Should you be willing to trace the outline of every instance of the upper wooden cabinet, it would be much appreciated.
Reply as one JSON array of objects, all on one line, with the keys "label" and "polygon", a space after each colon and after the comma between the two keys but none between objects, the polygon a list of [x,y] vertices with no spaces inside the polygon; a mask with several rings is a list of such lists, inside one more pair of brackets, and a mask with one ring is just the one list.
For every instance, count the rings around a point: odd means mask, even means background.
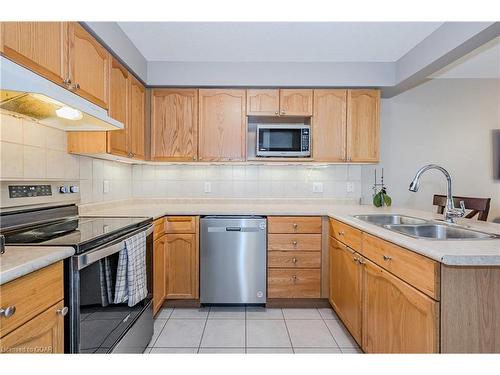
[{"label": "upper wooden cabinet", "polygon": [[69,25],[68,39],[69,43],[68,51],[69,71],[69,78],[74,92],[90,101],[104,108],[108,109],[109,97],[109,75],[111,59],[110,53],[93,37],[79,24],[72,21]]},{"label": "upper wooden cabinet", "polygon": [[343,89],[318,89],[314,91],[314,106],[312,130],[312,137],[313,143],[312,145],[313,157],[315,161],[328,161],[337,162],[346,160],[346,144],[347,122],[347,90]]},{"label": "upper wooden cabinet", "polygon": [[153,89],[151,95],[151,159],[157,161],[190,161],[197,160],[198,148],[198,89]]},{"label": "upper wooden cabinet", "polygon": [[135,159],[145,160],[145,87],[134,77],[130,75],[130,90],[129,117],[129,124],[130,152],[129,156]]},{"label": "upper wooden cabinet", "polygon": [[237,89],[199,89],[199,160],[204,161],[244,161],[246,157],[246,91]]},{"label": "upper wooden cabinet", "polygon": [[67,76],[67,51],[68,23],[64,22],[2,22],[0,25],[0,52],[5,56],[60,85],[62,85]]},{"label": "upper wooden cabinet", "polygon": [[347,161],[354,162],[377,162],[379,159],[379,151],[380,143],[379,139],[380,125],[380,90],[365,90],[357,89],[347,91],[348,98],[347,101],[348,105],[347,116]]},{"label": "upper wooden cabinet", "polygon": [[302,116],[306,117],[312,115],[313,105],[313,89],[280,89],[280,115],[293,116]]},{"label": "upper wooden cabinet", "polygon": [[246,94],[247,96],[247,115],[252,116],[275,116],[279,115],[280,111],[279,105],[280,95],[280,89],[248,89]]},{"label": "upper wooden cabinet", "polygon": [[111,63],[110,80],[110,96],[109,115],[116,120],[122,122],[126,128],[108,132],[108,148],[110,153],[115,155],[128,156],[128,148],[129,139],[128,135],[129,119],[128,107],[129,97],[129,73],[117,60],[113,58]]}]

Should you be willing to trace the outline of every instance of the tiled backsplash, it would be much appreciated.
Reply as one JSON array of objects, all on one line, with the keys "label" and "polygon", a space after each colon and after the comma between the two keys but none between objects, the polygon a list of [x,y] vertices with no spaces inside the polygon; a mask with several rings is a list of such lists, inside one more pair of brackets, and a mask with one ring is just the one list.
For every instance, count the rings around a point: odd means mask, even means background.
[{"label": "tiled backsplash", "polygon": [[[122,163],[95,159],[68,154],[66,150],[66,133],[60,130],[44,126],[31,121],[2,114],[0,118],[0,147],[1,151],[0,170],[0,177],[4,180],[28,179],[33,180],[55,179],[64,180],[80,180],[82,203],[97,202],[130,198],[132,193],[131,185],[132,173],[131,165]],[[110,188],[109,193],[103,193],[103,183],[104,179],[108,180]]]},{"label": "tiled backsplash", "polygon": [[[267,198],[271,197],[338,198],[350,198],[359,199],[361,195],[361,167],[357,165],[332,165],[326,166],[282,165],[278,166],[266,165],[203,165],[198,166],[192,165],[133,165],[133,196],[138,197],[206,197],[245,197],[254,198],[258,197]],[[323,192],[313,192],[313,187],[316,182],[322,185]],[[353,188],[352,192],[347,191],[349,182]],[[208,183],[210,192],[205,192]]]},{"label": "tiled backsplash", "polygon": [[[34,180],[55,179],[80,180],[82,203],[127,199],[133,197],[188,198],[236,198],[240,197],[257,198],[288,198],[292,197],[311,198],[350,198],[359,199],[361,195],[361,167],[357,165],[333,165],[325,166],[289,165],[135,165],[71,155],[66,152],[66,132],[29,121],[2,114],[0,118],[1,127],[0,138],[1,155],[0,176],[3,180],[28,179]],[[109,193],[104,193],[104,180],[109,181]],[[323,192],[312,192],[315,182],[317,188]],[[353,191],[348,193],[348,185],[352,185]],[[205,192],[208,184],[210,192]]]}]

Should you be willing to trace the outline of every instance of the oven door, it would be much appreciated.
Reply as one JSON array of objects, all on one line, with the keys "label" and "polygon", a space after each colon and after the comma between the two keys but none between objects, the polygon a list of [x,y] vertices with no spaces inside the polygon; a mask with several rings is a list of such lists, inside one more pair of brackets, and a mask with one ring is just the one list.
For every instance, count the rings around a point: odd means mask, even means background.
[{"label": "oven door", "polygon": [[266,126],[257,126],[257,145],[256,156],[267,156],[302,157],[310,155],[308,146],[309,138],[308,131],[304,132],[305,127],[273,125]]},{"label": "oven door", "polygon": [[[142,352],[151,339],[153,322],[151,309],[152,291],[152,256],[153,252],[152,225],[148,225],[99,248],[80,255],[76,255],[71,258],[70,309],[67,341],[70,353],[105,353],[114,352],[117,347],[123,352],[123,343],[127,343],[129,352]],[[127,303],[115,304],[113,302],[119,253],[124,247],[124,239],[132,236],[142,231],[146,231],[146,263],[148,296],[130,308]],[[140,332],[136,329],[132,329],[134,325],[139,325],[144,328]],[[130,337],[133,333],[140,336],[134,339]]]}]

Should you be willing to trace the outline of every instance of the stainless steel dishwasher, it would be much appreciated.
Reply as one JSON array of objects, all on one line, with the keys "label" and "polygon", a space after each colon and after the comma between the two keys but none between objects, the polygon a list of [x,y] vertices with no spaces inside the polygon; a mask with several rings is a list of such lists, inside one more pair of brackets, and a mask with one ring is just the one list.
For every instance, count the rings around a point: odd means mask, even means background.
[{"label": "stainless steel dishwasher", "polygon": [[200,266],[200,303],[205,304],[264,304],[266,300],[266,247],[267,241],[266,228],[267,218],[258,216],[208,216],[201,219],[200,230],[201,255]]}]

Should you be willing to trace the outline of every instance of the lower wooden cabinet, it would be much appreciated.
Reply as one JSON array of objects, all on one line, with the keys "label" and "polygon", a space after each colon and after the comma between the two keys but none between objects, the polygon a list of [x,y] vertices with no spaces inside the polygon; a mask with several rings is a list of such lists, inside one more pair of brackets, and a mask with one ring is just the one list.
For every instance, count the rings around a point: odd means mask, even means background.
[{"label": "lower wooden cabinet", "polygon": [[321,289],[321,273],[320,269],[268,269],[268,298],[319,298]]},{"label": "lower wooden cabinet", "polygon": [[0,352],[12,354],[21,353],[35,354],[40,353],[64,353],[64,317],[60,312],[64,307],[63,301],[59,302],[4,337],[0,338]]},{"label": "lower wooden cabinet", "polygon": [[166,299],[197,299],[199,295],[198,279],[199,275],[197,234],[166,234],[166,262],[167,282]]},{"label": "lower wooden cabinet", "polygon": [[153,315],[155,315],[160,309],[165,299],[166,295],[166,237],[163,233],[163,235],[154,241],[153,252]]},{"label": "lower wooden cabinet", "polygon": [[438,327],[439,303],[404,282],[370,261],[366,260],[364,267],[363,300],[363,340],[362,345],[364,350],[369,353],[437,353],[439,348],[439,332]]},{"label": "lower wooden cabinet", "polygon": [[330,246],[329,250],[330,260],[330,303],[344,323],[356,341],[361,345],[362,323],[362,284],[363,272],[360,261],[361,257],[355,252],[343,244],[330,237]]}]

